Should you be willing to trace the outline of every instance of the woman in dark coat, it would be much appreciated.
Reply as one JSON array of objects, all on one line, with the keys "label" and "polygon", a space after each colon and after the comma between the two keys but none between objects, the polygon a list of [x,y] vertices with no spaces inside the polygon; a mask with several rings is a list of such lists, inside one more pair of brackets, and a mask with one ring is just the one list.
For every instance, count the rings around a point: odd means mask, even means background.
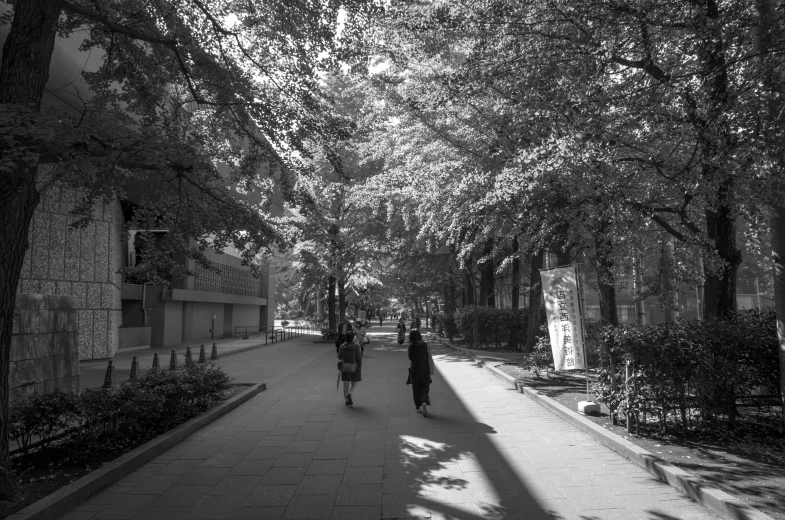
[{"label": "woman in dark coat", "polygon": [[362,379],[361,375],[362,359],[362,351],[359,345],[355,341],[355,336],[354,332],[347,332],[346,337],[346,342],[340,348],[337,357],[345,363],[355,363],[357,366],[354,373],[341,372],[341,379],[343,382],[343,392],[345,400],[345,404],[349,406],[353,405],[352,394],[358,384]]},{"label": "woman in dark coat", "polygon": [[411,363],[410,370],[410,378],[412,386],[414,402],[417,412],[422,414],[427,418],[427,405],[431,404],[429,398],[429,388],[431,383],[430,360],[427,343],[423,341],[420,331],[415,330],[410,332],[409,338],[410,342],[408,349],[408,355]]},{"label": "woman in dark coat", "polygon": [[405,336],[406,328],[403,316],[402,316],[397,324],[397,328],[398,332],[397,340],[399,344],[403,344],[405,339]]}]

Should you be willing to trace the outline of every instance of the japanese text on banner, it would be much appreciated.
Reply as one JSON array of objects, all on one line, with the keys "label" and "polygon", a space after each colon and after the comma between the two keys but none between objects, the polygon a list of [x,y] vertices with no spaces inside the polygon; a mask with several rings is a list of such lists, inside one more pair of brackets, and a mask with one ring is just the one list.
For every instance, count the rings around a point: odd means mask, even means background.
[{"label": "japanese text on banner", "polygon": [[585,364],[580,296],[578,285],[577,268],[570,266],[541,271],[541,277],[555,370],[569,370],[585,368]]}]

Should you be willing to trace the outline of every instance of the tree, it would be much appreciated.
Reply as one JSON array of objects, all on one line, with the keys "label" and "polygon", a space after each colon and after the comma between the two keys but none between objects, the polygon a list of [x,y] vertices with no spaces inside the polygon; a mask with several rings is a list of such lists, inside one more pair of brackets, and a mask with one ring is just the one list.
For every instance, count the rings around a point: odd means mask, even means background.
[{"label": "tree", "polygon": [[[16,1],[0,67],[0,125],[3,131],[0,146],[0,205],[5,209],[0,215],[0,468],[0,496],[12,496],[16,490],[8,466],[8,379],[11,327],[20,269],[27,247],[27,230],[43,189],[57,182],[72,186],[85,195],[76,222],[84,222],[95,202],[120,194],[132,186],[154,196],[136,216],[153,224],[170,226],[170,245],[202,261],[204,247],[235,244],[250,266],[263,248],[287,241],[264,214],[264,205],[246,203],[225,188],[231,186],[268,195],[275,179],[286,197],[289,192],[291,171],[297,171],[306,138],[342,135],[347,129],[331,113],[318,88],[318,72],[351,60],[362,21],[375,7],[360,0],[341,3],[308,4],[213,1],[158,2],[94,0],[22,0]],[[39,110],[56,38],[84,29],[87,36],[81,48],[102,54],[101,68],[84,74],[93,94],[78,116]],[[188,249],[185,235],[196,238],[198,246]],[[345,17],[338,35],[339,14]],[[44,164],[52,165],[42,176]]]}]

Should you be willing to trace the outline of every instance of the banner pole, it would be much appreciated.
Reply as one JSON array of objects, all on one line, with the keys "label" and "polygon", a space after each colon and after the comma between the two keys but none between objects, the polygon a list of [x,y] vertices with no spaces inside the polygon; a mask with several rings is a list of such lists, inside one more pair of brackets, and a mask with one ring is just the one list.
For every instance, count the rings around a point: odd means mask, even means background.
[{"label": "banner pole", "polygon": [[583,279],[579,263],[575,266],[576,272],[576,284],[578,288],[580,297],[579,299],[581,318],[581,328],[584,359],[586,382],[587,401],[590,401],[590,385],[588,361],[588,357],[585,329],[585,322],[584,318],[585,314],[585,307],[584,294]]}]

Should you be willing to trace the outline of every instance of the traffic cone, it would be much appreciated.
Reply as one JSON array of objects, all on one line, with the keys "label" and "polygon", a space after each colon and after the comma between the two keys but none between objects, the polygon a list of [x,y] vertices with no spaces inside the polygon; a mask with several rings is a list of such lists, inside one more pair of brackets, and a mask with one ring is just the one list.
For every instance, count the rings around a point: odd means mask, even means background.
[{"label": "traffic cone", "polygon": [[129,381],[135,381],[138,379],[139,375],[139,369],[138,362],[136,356],[134,356],[133,359],[130,373],[129,377]]},{"label": "traffic cone", "polygon": [[192,354],[190,346],[188,346],[186,351],[185,358],[185,365],[189,365],[193,364]]},{"label": "traffic cone", "polygon": [[206,358],[204,344],[202,344],[200,348],[200,351],[198,363],[206,363]]},{"label": "traffic cone", "polygon": [[218,358],[217,347],[215,342],[213,342],[211,355],[210,359],[213,360],[217,360]]},{"label": "traffic cone", "polygon": [[158,353],[156,352],[153,359],[151,370],[159,370],[160,368],[160,363]]},{"label": "traffic cone", "polygon": [[115,382],[115,372],[112,359],[111,358],[108,362],[104,383],[102,387],[107,389],[113,387]]},{"label": "traffic cone", "polygon": [[177,370],[177,357],[174,349],[172,349],[170,357],[170,361],[169,370],[173,371]]}]

